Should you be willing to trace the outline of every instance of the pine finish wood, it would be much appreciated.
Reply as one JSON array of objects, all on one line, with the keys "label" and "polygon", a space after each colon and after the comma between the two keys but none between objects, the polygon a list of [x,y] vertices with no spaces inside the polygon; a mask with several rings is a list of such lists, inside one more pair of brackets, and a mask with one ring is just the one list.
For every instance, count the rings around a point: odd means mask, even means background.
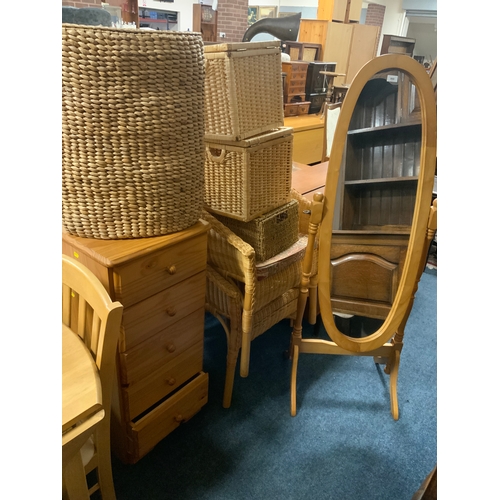
[{"label": "pine finish wood", "polygon": [[317,163],[322,161],[323,149],[324,121],[319,114],[308,114],[306,115],[289,117],[285,117],[284,122],[284,126],[293,128],[293,145],[292,160],[298,163],[307,164]]},{"label": "pine finish wood", "polygon": [[124,305],[123,319],[118,344],[116,386],[113,395],[112,418],[112,444],[114,453],[125,463],[135,463],[153,448],[158,442],[201,409],[207,401],[208,377],[202,370],[205,288],[205,273],[207,254],[207,224],[201,221],[189,229],[161,237],[124,240],[100,240],[74,237],[63,232],[63,252],[84,262],[100,279],[112,298],[119,299]]},{"label": "pine finish wood", "polygon": [[[420,277],[423,271],[428,249],[437,228],[437,199],[431,205],[436,159],[436,103],[431,81],[421,65],[407,56],[385,55],[368,62],[357,75],[343,103],[336,131],[326,179],[325,194],[316,194],[312,203],[307,247],[304,261],[297,317],[291,340],[292,364],[290,403],[291,416],[297,412],[297,374],[299,353],[304,353],[373,356],[376,363],[386,363],[385,372],[390,375],[391,412],[394,419],[398,420],[397,379],[405,325],[410,313]],[[332,229],[340,175],[353,118],[363,90],[372,77],[390,69],[397,69],[412,77],[422,106],[421,141],[419,151],[419,166],[414,165],[410,177],[418,176],[418,180],[410,180],[416,187],[413,218],[407,226],[390,227],[391,213],[377,228],[371,227],[358,231],[342,230],[338,239]],[[375,306],[382,304],[386,306],[381,327],[370,335],[360,338],[348,336],[339,331],[335,323],[334,314],[337,309],[336,299],[346,299],[338,293],[351,295],[346,302],[356,299]],[[319,242],[318,285],[319,308],[324,326],[331,340],[303,339],[301,325],[307,299],[314,254]],[[350,266],[342,277],[334,277],[334,271],[343,265]],[[365,311],[366,316],[378,316],[372,311]],[[346,175],[349,168],[347,163],[344,167]],[[393,128],[390,137],[398,132]],[[410,147],[410,156],[414,157]],[[403,153],[403,164],[406,157]]]},{"label": "pine finish wood", "polygon": [[[95,392],[93,386],[97,385],[98,398],[102,397],[102,404],[103,416],[93,422],[79,421],[87,428],[84,433],[79,432],[80,424],[63,434],[63,459],[66,454],[65,448],[71,447],[75,452],[75,445],[71,441],[77,438],[83,452],[73,453],[67,468],[63,466],[63,493],[70,495],[76,485],[75,477],[80,486],[74,490],[86,490],[82,498],[87,498],[98,489],[103,500],[115,500],[115,495],[111,465],[110,436],[111,395],[115,364],[117,344],[123,310],[123,306],[118,302],[112,300],[102,285],[89,269],[73,258],[62,255],[62,317],[64,342],[62,346],[68,348],[67,357],[77,349],[73,337],[69,336],[68,329],[82,340],[76,339],[88,349],[85,366],[78,367],[66,361],[63,366],[68,371],[76,370],[81,379],[77,387],[84,398],[87,391]],[[84,477],[96,469],[94,479],[90,478],[88,489]],[[82,497],[82,493],[73,492],[75,500]],[[93,436],[82,443],[83,434]],[[84,368],[90,372],[87,379],[83,372]],[[98,369],[99,385],[96,380],[96,369]],[[83,453],[84,448],[89,453]],[[90,363],[89,357],[95,364]],[[83,362],[83,352],[81,356]]]},{"label": "pine finish wood", "polygon": [[62,432],[64,433],[79,421],[87,418],[102,409],[102,399],[101,384],[97,367],[90,352],[80,338],[67,326],[63,324],[62,329]]},{"label": "pine finish wood", "polygon": [[355,23],[349,24],[318,19],[316,20],[302,19],[300,26],[298,38],[299,42],[309,42],[322,44],[321,61],[328,62],[336,62],[335,72],[347,74],[345,77],[338,77],[336,84],[341,85],[350,84],[358,71],[364,64],[376,56],[377,50],[378,35],[380,30],[378,26],[363,25]]}]

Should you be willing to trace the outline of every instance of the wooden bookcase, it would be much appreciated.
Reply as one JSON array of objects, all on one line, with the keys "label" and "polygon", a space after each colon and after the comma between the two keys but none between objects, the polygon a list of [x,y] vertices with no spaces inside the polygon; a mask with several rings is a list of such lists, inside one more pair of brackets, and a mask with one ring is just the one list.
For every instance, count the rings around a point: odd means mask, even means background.
[{"label": "wooden bookcase", "polygon": [[193,32],[201,32],[203,41],[210,42],[217,42],[217,11],[212,10],[211,6],[199,4],[193,4]]}]

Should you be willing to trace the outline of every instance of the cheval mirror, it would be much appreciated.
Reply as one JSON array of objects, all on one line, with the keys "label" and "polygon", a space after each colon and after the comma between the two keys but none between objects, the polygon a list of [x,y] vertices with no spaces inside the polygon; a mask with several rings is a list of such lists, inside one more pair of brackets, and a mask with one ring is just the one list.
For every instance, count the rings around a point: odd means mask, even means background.
[{"label": "cheval mirror", "polygon": [[[385,364],[385,373],[390,375],[390,399],[393,418],[398,420],[397,379],[405,325],[411,310],[420,277],[425,267],[428,249],[437,228],[437,200],[431,202],[436,164],[436,102],[432,83],[423,66],[406,55],[389,54],[372,59],[356,75],[343,102],[332,145],[324,193],[315,194],[310,216],[308,244],[304,261],[297,317],[292,334],[290,351],[292,358],[291,389],[291,416],[296,414],[297,373],[299,353],[373,356],[376,363]],[[308,295],[308,286],[317,258],[318,302],[322,322],[330,340],[315,338],[302,338],[302,322]],[[375,319],[375,327],[361,335],[354,335],[335,318],[347,318],[356,316]]]}]

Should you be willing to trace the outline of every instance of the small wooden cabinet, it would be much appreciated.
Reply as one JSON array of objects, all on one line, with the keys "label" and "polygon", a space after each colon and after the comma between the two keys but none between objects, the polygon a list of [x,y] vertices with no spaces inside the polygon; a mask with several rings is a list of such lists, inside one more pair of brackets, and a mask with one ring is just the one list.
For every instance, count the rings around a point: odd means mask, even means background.
[{"label": "small wooden cabinet", "polygon": [[214,11],[209,5],[197,4],[193,4],[193,31],[201,33],[203,41],[212,42],[217,42],[217,11]]},{"label": "small wooden cabinet", "polygon": [[386,33],[383,37],[380,54],[402,54],[410,56],[408,57],[413,57],[414,48],[417,40],[411,38],[393,35],[387,35]]},{"label": "small wooden cabinet", "polygon": [[282,42],[283,52],[291,56],[290,57],[291,61],[306,61],[310,62],[318,60],[321,53],[321,45],[319,44],[305,42],[287,41]]},{"label": "small wooden cabinet", "polygon": [[284,88],[284,117],[308,114],[310,102],[306,102],[306,81],[309,62],[303,61],[291,61],[289,62],[282,62],[282,71],[285,75]]},{"label": "small wooden cabinet", "polygon": [[332,303],[335,311],[372,317],[385,318],[396,294],[408,244],[412,221],[419,173],[422,129],[419,113],[411,112],[411,85],[407,76],[401,72],[387,72],[369,80],[360,95],[350,122],[341,175],[339,182],[339,217],[334,222],[334,230],[332,238]]},{"label": "small wooden cabinet", "polygon": [[189,229],[161,237],[121,240],[101,240],[76,237],[63,232],[62,253],[75,257],[98,277],[112,298],[122,303],[124,308],[117,358],[117,378],[112,405],[111,428],[113,452],[125,463],[135,463],[146,454],[159,442],[182,423],[187,421],[206,404],[208,395],[208,375],[202,371],[203,357],[205,285],[208,224],[200,221]]}]

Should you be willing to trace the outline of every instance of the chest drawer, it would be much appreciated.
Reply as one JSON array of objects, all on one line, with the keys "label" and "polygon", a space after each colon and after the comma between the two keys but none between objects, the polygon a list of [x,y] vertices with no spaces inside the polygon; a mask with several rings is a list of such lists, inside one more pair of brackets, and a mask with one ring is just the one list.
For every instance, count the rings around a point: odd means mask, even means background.
[{"label": "chest drawer", "polygon": [[206,236],[202,234],[194,238],[184,241],[165,249],[154,252],[148,255],[117,266],[113,275],[113,281],[115,300],[121,301],[125,308],[182,281],[194,274],[201,272],[205,269],[206,261]]},{"label": "chest drawer", "polygon": [[131,446],[133,447],[131,459],[133,463],[150,451],[158,442],[169,434],[184,422],[188,420],[198,412],[202,406],[206,404],[208,399],[208,374],[204,373],[199,373],[201,374],[180,390],[132,425],[131,433],[132,441]]},{"label": "chest drawer", "polygon": [[200,308],[179,321],[124,353],[120,353],[120,373],[122,385],[132,384],[137,382],[171,361],[190,346],[204,338],[204,308]]},{"label": "chest drawer", "polygon": [[124,310],[122,322],[122,332],[119,342],[119,351],[124,352],[136,346],[148,338],[178,322],[198,308],[204,303],[205,289],[205,273],[203,272],[195,275]]},{"label": "chest drawer", "polygon": [[202,371],[203,359],[203,342],[200,341],[183,352],[179,355],[171,362],[163,366],[147,377],[142,379],[136,383],[132,384],[123,391],[123,395],[129,414],[129,418],[133,419],[179,387],[195,375]]}]

